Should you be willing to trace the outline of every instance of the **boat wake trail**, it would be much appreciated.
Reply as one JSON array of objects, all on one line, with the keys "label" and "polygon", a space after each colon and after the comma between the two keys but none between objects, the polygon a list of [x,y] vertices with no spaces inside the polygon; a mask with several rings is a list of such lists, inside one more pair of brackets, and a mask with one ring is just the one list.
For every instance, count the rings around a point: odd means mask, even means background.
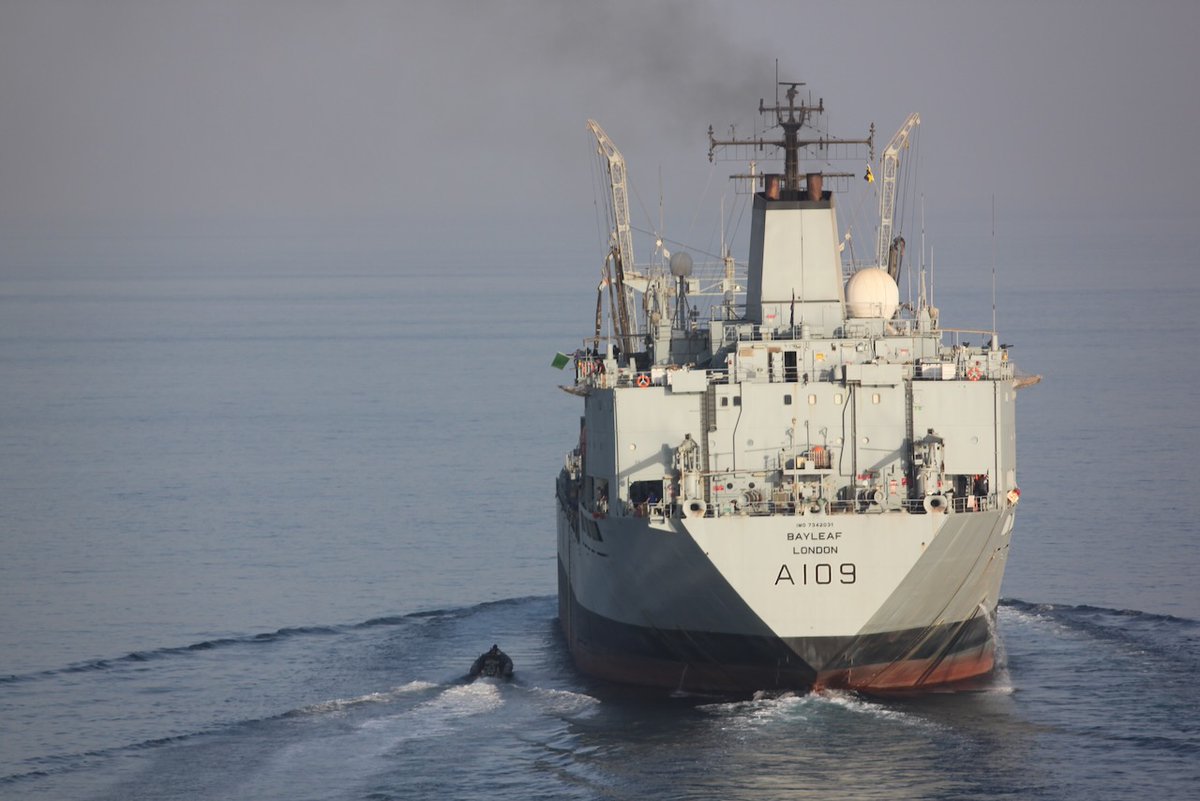
[{"label": "boat wake trail", "polygon": [[864,697],[854,692],[838,690],[824,690],[799,696],[789,692],[779,693],[758,692],[749,700],[702,705],[698,708],[705,713],[720,717],[730,728],[748,730],[778,725],[791,726],[797,723],[818,724],[849,715],[874,718],[882,722],[922,727],[930,725],[927,720],[897,708]]},{"label": "boat wake trail", "polygon": [[1181,670],[1193,672],[1200,668],[1200,621],[1184,618],[1135,610],[1119,610],[1093,606],[1029,602],[1016,599],[1003,599],[1001,608],[1027,621],[1050,622],[1065,632],[1072,632],[1109,645],[1128,655],[1156,657],[1173,664]]},{"label": "boat wake trail", "polygon": [[145,663],[172,657],[187,656],[226,648],[264,645],[277,643],[290,638],[330,635],[339,633],[344,627],[313,626],[281,628],[275,631],[256,634],[212,639],[181,646],[169,646],[151,650],[131,652],[123,656],[108,658],[100,658],[71,664],[62,667],[26,673],[0,676],[0,685],[33,681],[65,675],[103,671],[141,665]]},{"label": "boat wake trail", "polygon": [[319,715],[342,712],[361,706],[371,704],[387,704],[393,702],[406,695],[434,689],[440,686],[433,683],[421,681],[413,681],[404,685],[393,688],[387,691],[370,693],[347,699],[334,699],[320,702],[298,709],[284,713],[283,717],[291,717],[309,715]]},{"label": "boat wake trail", "polygon": [[[553,597],[535,597],[383,618],[339,626],[308,626],[202,641],[7,678],[0,686],[0,718],[11,731],[0,754],[0,794],[50,798],[69,796],[72,783],[113,786],[113,797],[158,798],[162,776],[229,775],[228,764],[244,765],[212,797],[285,797],[312,789],[293,785],[296,776],[330,776],[327,797],[358,793],[363,777],[421,774],[437,762],[453,765],[468,748],[487,753],[496,737],[552,757],[567,778],[582,770],[579,743],[638,726],[703,738],[723,732],[747,742],[794,733],[797,726],[830,734],[893,726],[928,739],[957,724],[959,713],[1008,720],[1014,698],[1066,708],[1055,723],[1060,729],[1174,758],[1200,756],[1200,735],[1169,710],[1196,703],[1195,674],[1200,623],[1146,612],[1005,600],[998,616],[1008,663],[982,691],[911,700],[865,697],[851,692],[759,693],[747,699],[661,697],[633,704],[623,689],[591,682],[574,671],[557,627]],[[517,664],[513,682],[465,681],[470,661],[491,642],[500,642]],[[1064,675],[1088,678],[1089,691],[1078,696],[1059,680]],[[1114,723],[1101,730],[1086,722],[1099,716]]]},{"label": "boat wake trail", "polygon": [[208,639],[180,646],[165,646],[157,649],[134,651],[121,656],[93,659],[46,670],[0,675],[0,685],[21,683],[67,675],[96,672],[125,668],[174,657],[186,657],[226,649],[272,645],[298,638],[325,637],[355,631],[426,624],[432,621],[457,619],[479,613],[495,607],[522,603],[533,598],[513,598],[460,608],[422,611],[405,615],[380,617],[353,624],[300,626],[280,628],[274,631]]},{"label": "boat wake trail", "polygon": [[[471,712],[471,704],[495,699],[495,686],[461,686],[466,670],[480,649],[498,638],[518,656],[518,672],[531,677],[540,662],[555,671],[563,665],[552,653],[553,603],[546,598],[511,598],[472,606],[376,618],[352,624],[303,626],[205,640],[66,665],[62,667],[0,677],[0,720],[14,731],[0,751],[0,786],[28,783],[200,739],[210,742],[282,725],[344,725],[346,719],[378,717],[377,728],[386,729],[388,715],[417,722],[412,731],[432,732]],[[426,721],[408,707],[415,703],[430,716]],[[163,692],[169,688],[173,701],[164,708]],[[552,684],[546,693],[570,689]],[[524,656],[547,653],[546,659]]]}]

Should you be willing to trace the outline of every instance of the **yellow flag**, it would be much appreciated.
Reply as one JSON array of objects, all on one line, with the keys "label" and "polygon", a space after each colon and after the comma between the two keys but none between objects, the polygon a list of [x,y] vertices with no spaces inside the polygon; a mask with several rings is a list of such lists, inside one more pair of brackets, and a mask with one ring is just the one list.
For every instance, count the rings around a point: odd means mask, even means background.
[{"label": "yellow flag", "polygon": [[871,169],[868,163],[866,167],[866,174],[862,177],[869,183],[874,183],[874,177]]}]

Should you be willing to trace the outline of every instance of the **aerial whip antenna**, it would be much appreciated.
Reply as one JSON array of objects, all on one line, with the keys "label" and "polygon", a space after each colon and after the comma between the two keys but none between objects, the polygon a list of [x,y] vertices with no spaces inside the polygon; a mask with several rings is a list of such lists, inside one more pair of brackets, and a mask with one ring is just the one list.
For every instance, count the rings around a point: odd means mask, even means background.
[{"label": "aerial whip antenna", "polygon": [[996,300],[996,256],[995,223],[995,198],[993,193],[991,199],[991,243],[992,305],[992,339],[991,346],[994,350],[997,346],[997,323]]}]

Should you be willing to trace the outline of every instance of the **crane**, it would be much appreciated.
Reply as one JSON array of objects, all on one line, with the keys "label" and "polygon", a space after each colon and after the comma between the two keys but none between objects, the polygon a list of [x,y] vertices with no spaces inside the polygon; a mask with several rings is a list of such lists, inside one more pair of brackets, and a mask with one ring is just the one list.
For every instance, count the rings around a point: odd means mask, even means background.
[{"label": "crane", "polygon": [[[883,151],[881,162],[882,182],[880,193],[880,223],[878,232],[877,261],[879,268],[887,270],[893,279],[898,280],[901,253],[897,253],[894,264],[888,256],[893,245],[892,238],[895,201],[896,179],[900,151],[906,147],[912,130],[920,124],[920,114],[913,112],[906,120]],[[897,244],[898,249],[902,249],[904,241],[900,240]]]},{"label": "crane", "polygon": [[631,353],[634,335],[633,324],[626,285],[626,270],[632,271],[634,267],[632,239],[629,212],[625,159],[615,145],[596,121],[588,119],[587,126],[596,138],[600,157],[605,165],[609,178],[612,218],[612,242],[609,256],[613,262],[614,274],[610,292],[615,290],[616,298],[617,336],[625,353]]}]

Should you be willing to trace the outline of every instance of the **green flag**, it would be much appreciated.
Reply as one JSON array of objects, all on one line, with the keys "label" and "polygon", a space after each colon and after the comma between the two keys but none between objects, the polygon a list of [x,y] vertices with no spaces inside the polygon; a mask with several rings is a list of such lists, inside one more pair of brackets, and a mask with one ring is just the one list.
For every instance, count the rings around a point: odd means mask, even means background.
[{"label": "green flag", "polygon": [[570,357],[568,355],[558,352],[552,361],[551,366],[561,370],[565,368],[570,361]]}]

